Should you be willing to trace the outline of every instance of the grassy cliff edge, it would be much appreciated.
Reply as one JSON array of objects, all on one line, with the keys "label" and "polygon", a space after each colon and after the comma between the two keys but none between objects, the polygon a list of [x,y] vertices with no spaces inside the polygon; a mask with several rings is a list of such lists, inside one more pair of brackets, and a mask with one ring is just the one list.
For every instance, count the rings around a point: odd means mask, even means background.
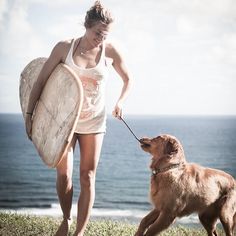
[{"label": "grassy cliff edge", "polygon": [[[53,236],[57,229],[60,223],[60,219],[51,217],[38,216],[14,214],[10,213],[0,213],[0,236]],[[108,220],[103,219],[99,220],[91,220],[87,228],[85,236],[133,236],[138,226],[125,221],[124,222],[118,221]],[[199,236],[205,236],[207,235],[203,229],[189,228],[181,226],[174,226],[163,232],[161,236]],[[69,236],[72,236],[75,228],[75,223],[73,223],[70,231]],[[220,236],[224,235],[222,231],[218,230]]]}]

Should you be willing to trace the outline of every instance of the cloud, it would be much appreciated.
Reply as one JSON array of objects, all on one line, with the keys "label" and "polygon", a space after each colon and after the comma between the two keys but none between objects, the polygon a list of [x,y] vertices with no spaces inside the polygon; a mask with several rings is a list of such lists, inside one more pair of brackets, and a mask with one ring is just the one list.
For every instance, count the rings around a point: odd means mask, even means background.
[{"label": "cloud", "polygon": [[[143,104],[142,112],[152,113],[152,106],[149,101],[158,101],[158,113],[174,112],[167,108],[174,100],[178,105],[175,112],[182,113],[188,111],[188,102],[192,102],[193,106],[192,110],[198,113],[207,111],[213,113],[224,110],[233,100],[233,92],[236,88],[235,80],[236,72],[236,19],[235,15],[236,9],[236,2],[232,0],[154,0],[140,1],[128,0],[124,1],[110,0],[103,0],[104,5],[112,11],[115,17],[115,22],[110,37],[112,41],[119,45],[129,69],[135,80],[133,91],[127,102],[128,110],[136,114],[141,109],[134,103]],[[60,0],[56,2],[43,0],[14,0],[10,1],[0,0],[0,33],[5,36],[0,38],[1,47],[0,52],[1,73],[7,72],[2,81],[8,87],[14,87],[8,82],[13,78],[18,78],[19,69],[30,60],[38,56],[47,56],[57,41],[82,35],[84,31],[82,24],[86,11],[95,1],[75,0],[68,1]],[[113,77],[120,77],[112,71],[109,87],[109,106],[113,108],[110,99],[114,104],[119,94],[120,78],[115,82],[111,81]],[[205,101],[209,102],[204,107],[200,105]],[[231,112],[236,114],[235,107]],[[45,17],[40,17],[43,11]],[[223,94],[219,99],[218,93]],[[161,102],[166,95],[165,102]],[[220,104],[219,108],[214,104]],[[6,81],[8,76],[10,80]],[[141,98],[137,97],[142,94]]]},{"label": "cloud", "polygon": [[77,37],[82,35],[84,33],[85,29],[83,25],[84,17],[84,15],[65,15],[61,17],[57,23],[50,26],[45,30],[45,33],[49,36],[54,38],[55,39],[60,40],[64,39]]},{"label": "cloud", "polygon": [[4,20],[5,14],[6,14],[8,9],[8,5],[7,0],[0,0],[0,33],[2,29],[4,24]]},{"label": "cloud", "polygon": [[[224,113],[236,113],[235,98],[234,91],[236,88],[236,83],[233,78],[236,76],[236,50],[235,46],[236,4],[235,0],[200,0],[196,1],[182,0],[136,1],[127,0],[116,6],[116,1],[112,1],[115,10],[116,24],[114,28],[114,36],[118,38],[125,51],[125,59],[128,60],[134,75],[135,85],[128,104],[130,104],[128,110],[133,112],[138,111],[141,103],[143,113],[153,113],[153,100],[158,108],[157,112],[174,114],[179,113],[185,114],[190,113],[209,113],[215,114]],[[130,9],[126,11],[123,9]]]},{"label": "cloud", "polygon": [[41,0],[27,0],[28,3],[31,4],[43,5],[48,7],[51,8],[58,8],[71,6],[85,5],[89,4],[90,1],[92,6],[93,3],[95,2],[91,0],[79,0],[81,1],[75,0],[70,0],[69,2],[66,0],[57,0],[55,4],[55,1]]},{"label": "cloud", "polygon": [[[0,12],[0,19],[3,26],[0,29],[0,33],[5,37],[1,37],[0,40],[2,46],[0,49],[0,56],[9,57],[13,54],[19,59],[28,60],[34,58],[38,55],[48,55],[56,42],[60,40],[75,37],[76,35],[80,35],[85,31],[82,25],[85,13],[80,14],[81,9],[78,10],[76,14],[71,9],[75,10],[78,6],[82,7],[89,2],[87,1],[71,1],[68,6],[68,1],[60,0],[55,4],[55,2],[42,0],[14,0],[7,6],[7,2],[2,0],[1,4],[3,7]],[[63,13],[66,7],[68,13]],[[46,14],[42,18],[41,14]],[[38,27],[35,27],[36,23]]]},{"label": "cloud", "polygon": [[0,52],[3,57],[11,57],[12,55],[19,60],[26,57],[24,56],[27,55],[27,58],[31,57],[34,55],[33,51],[41,51],[43,47],[39,36],[30,23],[28,19],[28,4],[24,1],[14,1],[11,7],[9,7],[8,12],[4,17],[4,25],[1,30],[1,34],[5,36],[0,38],[1,45]]}]

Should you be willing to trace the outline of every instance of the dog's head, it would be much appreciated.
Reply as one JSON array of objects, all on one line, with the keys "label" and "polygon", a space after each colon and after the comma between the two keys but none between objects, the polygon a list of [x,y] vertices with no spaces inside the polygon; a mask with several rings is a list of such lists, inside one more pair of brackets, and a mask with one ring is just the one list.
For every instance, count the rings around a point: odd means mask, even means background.
[{"label": "dog's head", "polygon": [[158,168],[167,166],[169,164],[184,163],[185,161],[184,151],[182,146],[180,142],[174,136],[168,135],[164,134],[166,135],[161,135],[154,138],[143,138],[140,140],[142,149],[147,152],[151,154],[153,156],[152,159],[151,168]]}]

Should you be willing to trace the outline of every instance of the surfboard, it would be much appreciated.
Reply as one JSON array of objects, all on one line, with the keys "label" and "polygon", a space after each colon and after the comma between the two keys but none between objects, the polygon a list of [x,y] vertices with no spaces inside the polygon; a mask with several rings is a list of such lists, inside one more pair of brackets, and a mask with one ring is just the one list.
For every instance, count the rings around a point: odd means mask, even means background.
[{"label": "surfboard", "polygon": [[[57,166],[67,149],[70,142],[73,136],[82,106],[83,100],[83,89],[82,84],[79,78],[70,67],[69,68],[66,64],[60,63],[54,70],[48,79],[33,112],[32,121],[32,141],[39,155],[47,166],[52,167],[52,168]],[[21,108],[24,119],[26,118],[28,104],[31,91],[46,60],[46,58],[36,58],[27,65],[23,70],[21,74],[19,91]]]}]

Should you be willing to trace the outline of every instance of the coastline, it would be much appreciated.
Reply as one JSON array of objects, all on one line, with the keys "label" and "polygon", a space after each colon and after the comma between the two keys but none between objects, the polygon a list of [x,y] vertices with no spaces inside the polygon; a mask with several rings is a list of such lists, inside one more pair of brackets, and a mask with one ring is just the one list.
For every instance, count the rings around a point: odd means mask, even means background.
[{"label": "coastline", "polygon": [[[127,222],[131,224],[139,224],[140,220],[150,211],[145,211],[130,209],[123,210],[121,209],[113,209],[97,208],[93,208],[91,214],[91,220],[109,220],[121,222]],[[56,219],[61,217],[61,210],[59,204],[52,204],[52,208],[30,208],[8,209],[0,209],[0,213],[7,214],[14,214],[28,216],[47,217],[51,217]],[[195,213],[191,215],[186,217],[178,218],[174,224],[176,226],[181,225],[187,227],[193,228],[197,228],[201,227],[198,217]],[[72,204],[72,215],[75,220],[76,214],[77,208],[76,204]]]}]

